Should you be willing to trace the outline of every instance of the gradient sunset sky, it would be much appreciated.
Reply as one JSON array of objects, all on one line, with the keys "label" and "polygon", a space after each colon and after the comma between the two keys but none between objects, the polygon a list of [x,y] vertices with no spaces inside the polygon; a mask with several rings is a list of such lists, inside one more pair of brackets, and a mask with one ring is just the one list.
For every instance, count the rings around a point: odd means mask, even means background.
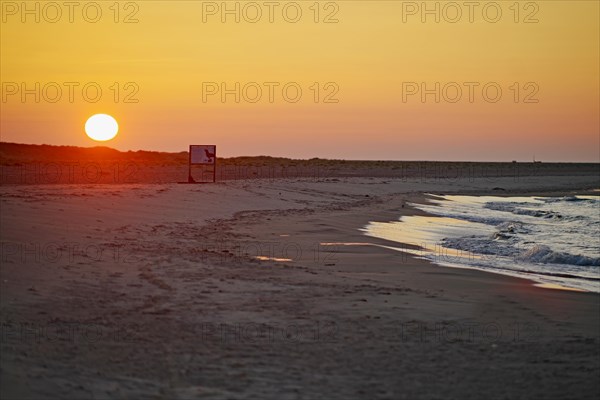
[{"label": "gradient sunset sky", "polygon": [[[185,151],[189,144],[217,144],[221,156],[256,155],[358,159],[417,160],[531,161],[532,157],[546,161],[600,161],[599,21],[600,13],[598,1],[523,1],[477,2],[472,10],[457,1],[462,16],[450,2],[426,2],[428,9],[440,8],[439,23],[434,14],[422,14],[423,2],[381,1],[321,1],[275,2],[271,23],[268,7],[257,1],[263,17],[254,23],[257,8],[244,1],[227,3],[228,9],[240,8],[240,21],[236,23],[234,14],[221,15],[222,2],[182,1],[147,1],[129,2],[99,1],[102,16],[94,23],[96,9],[88,7],[84,18],[85,1],[73,10],[73,23],[65,6],[60,17],[41,1],[39,23],[35,14],[24,14],[23,3],[2,1],[2,20],[0,40],[2,93],[0,134],[5,142],[86,146],[105,145],[123,150]],[[116,138],[99,144],[86,136],[83,129],[86,119],[97,112],[115,116],[121,128]],[[255,103],[228,95],[224,103],[219,95],[203,94],[207,82],[224,83],[230,88],[255,81],[263,87],[262,99]],[[411,82],[433,88],[440,83],[440,102],[431,93],[422,101],[421,94],[407,95]],[[295,81],[303,92],[296,104],[283,99],[282,86]],[[97,103],[84,100],[82,86],[95,81],[103,91]],[[53,85],[44,96],[42,87],[56,81],[62,88],[62,98],[54,103]],[[490,100],[499,86],[503,93],[496,103],[485,99],[481,88],[490,83]],[[34,90],[37,81],[40,85],[40,102],[31,93],[22,98],[21,85]],[[449,85],[445,97],[441,90],[450,81],[462,87],[462,97],[455,103],[455,85]],[[77,82],[72,103],[65,82]],[[266,82],[278,82],[270,103]],[[472,103],[465,82],[476,82]],[[325,96],[337,90],[332,103],[324,103]],[[293,22],[298,8],[303,12],[298,22]],[[315,81],[319,88],[319,100],[315,102]],[[124,102],[129,93],[137,103]],[[37,2],[25,3],[33,10]],[[249,97],[255,93],[249,85]]]}]

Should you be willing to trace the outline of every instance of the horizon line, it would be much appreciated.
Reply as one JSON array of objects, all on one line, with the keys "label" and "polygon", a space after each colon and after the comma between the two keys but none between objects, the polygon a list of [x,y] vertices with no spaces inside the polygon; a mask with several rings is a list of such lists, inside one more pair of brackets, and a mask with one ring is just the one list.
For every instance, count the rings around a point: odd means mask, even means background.
[{"label": "horizon line", "polygon": [[[384,162],[437,162],[460,163],[544,163],[577,164],[575,163],[588,164],[600,164],[600,159],[593,161],[567,161],[545,160],[538,160],[520,161],[518,159],[508,160],[449,160],[415,159],[356,159],[334,158],[310,157],[312,158],[297,158],[286,156],[260,154],[258,155],[246,155],[226,156],[218,157],[223,159],[249,157],[247,158],[258,158],[262,157],[277,158],[300,161],[320,160],[329,161]],[[169,154],[172,155],[184,153],[188,153],[189,149],[178,151],[150,150],[144,149],[130,150],[120,150],[116,148],[100,144],[91,146],[63,145],[49,144],[8,142],[0,140],[0,145],[5,144],[23,146],[36,146],[61,147],[68,147],[82,149],[99,149],[103,148],[112,150],[120,153],[135,152],[143,152]]]}]

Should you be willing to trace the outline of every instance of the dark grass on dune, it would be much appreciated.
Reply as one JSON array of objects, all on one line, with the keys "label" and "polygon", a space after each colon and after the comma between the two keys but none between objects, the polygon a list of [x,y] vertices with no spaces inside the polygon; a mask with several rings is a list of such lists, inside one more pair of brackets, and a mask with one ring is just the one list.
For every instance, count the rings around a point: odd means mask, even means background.
[{"label": "dark grass on dune", "polygon": [[[600,163],[550,163],[431,161],[384,161],[323,159],[319,158],[299,159],[265,156],[243,156],[218,159],[216,175],[218,181],[237,179],[255,179],[306,178],[313,179],[355,177],[375,177],[395,179],[446,179],[512,177],[516,178],[533,176],[600,175]],[[187,179],[188,157],[187,151],[169,153],[143,150],[122,152],[108,147],[100,146],[87,148],[71,146],[36,145],[0,142],[0,183],[12,184],[61,183],[164,183],[180,181]],[[194,175],[200,180],[212,179],[212,171],[202,167],[194,167]]]}]

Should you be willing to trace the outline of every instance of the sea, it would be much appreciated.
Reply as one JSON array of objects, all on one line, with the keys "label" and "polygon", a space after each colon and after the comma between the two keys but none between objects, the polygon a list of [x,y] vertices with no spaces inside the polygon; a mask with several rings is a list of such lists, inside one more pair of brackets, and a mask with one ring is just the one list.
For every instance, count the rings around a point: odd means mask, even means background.
[{"label": "sea", "polygon": [[464,196],[452,195],[436,196],[431,195],[428,204],[409,204],[427,214],[400,217],[398,221],[388,222],[371,222],[363,230],[366,235],[393,241],[403,245],[394,248],[429,260],[443,266],[475,269],[533,280],[539,286],[548,288],[600,292],[600,196],[530,197]]}]

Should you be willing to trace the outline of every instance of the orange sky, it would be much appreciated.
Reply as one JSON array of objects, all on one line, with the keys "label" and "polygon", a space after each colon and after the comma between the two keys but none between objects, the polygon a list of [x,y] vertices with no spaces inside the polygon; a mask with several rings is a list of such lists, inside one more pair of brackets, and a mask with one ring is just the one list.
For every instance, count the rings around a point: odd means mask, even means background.
[{"label": "orange sky", "polygon": [[[395,1],[274,2],[271,10],[264,2],[226,2],[231,14],[223,13],[222,2],[182,1],[113,2],[83,2],[71,10],[58,1],[59,9],[42,2],[3,2],[0,40],[2,95],[0,127],[3,141],[91,146],[99,144],[86,136],[83,127],[87,118],[96,113],[111,113],[121,125],[118,137],[102,144],[123,150],[136,149],[183,151],[190,144],[216,144],[222,156],[262,154],[306,158],[469,160],[522,160],[599,161],[599,7],[597,1],[518,1],[476,2],[473,10],[458,2],[427,2],[425,7],[434,13],[424,13],[423,3]],[[239,81],[239,104],[232,93],[222,99],[220,93],[210,94],[206,89],[234,88]],[[435,92],[421,99],[421,84]],[[297,102],[292,102],[297,87],[303,91]],[[94,103],[95,87],[103,91]],[[263,95],[254,103],[257,86]],[[495,103],[493,98],[498,87],[502,92]],[[57,86],[63,95],[55,102]],[[469,101],[469,87],[473,88],[473,100]],[[69,84],[73,89],[73,98],[69,100]],[[88,85],[87,99],[81,88]],[[440,20],[436,23],[436,3]],[[437,82],[439,102],[435,102]],[[23,96],[23,88],[33,91]]]}]

